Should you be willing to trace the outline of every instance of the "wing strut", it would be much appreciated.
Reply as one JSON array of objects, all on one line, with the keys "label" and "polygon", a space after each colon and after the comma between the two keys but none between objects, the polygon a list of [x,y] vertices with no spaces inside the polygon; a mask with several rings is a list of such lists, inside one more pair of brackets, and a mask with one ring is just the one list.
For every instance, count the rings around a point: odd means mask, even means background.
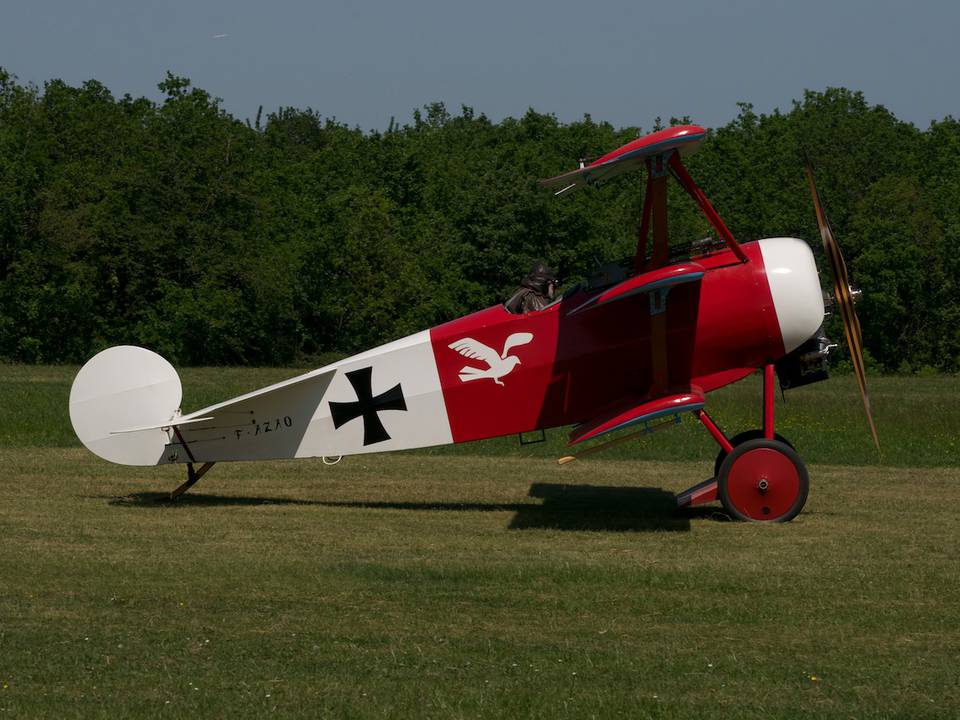
[{"label": "wing strut", "polygon": [[[647,185],[635,259],[636,272],[664,267],[669,262],[667,200],[667,185],[669,161],[678,154],[672,149],[646,159]],[[661,305],[654,297],[663,294],[658,300],[665,301],[665,292],[661,291],[651,295],[651,354],[652,382],[651,393],[666,394],[668,382],[666,324],[665,302]],[[646,262],[646,250],[648,230],[652,222],[653,247],[650,261]]]},{"label": "wing strut", "polygon": [[[677,153],[669,151],[646,159],[647,181],[635,260],[635,268],[637,273],[647,270],[654,270],[667,264],[669,259],[667,208],[667,186],[669,159]],[[647,238],[652,223],[653,246],[650,261],[646,261]]]},{"label": "wing strut", "polygon": [[648,170],[646,188],[641,215],[641,221],[639,229],[637,245],[634,264],[635,273],[639,274],[643,272],[646,261],[646,252],[652,206],[653,180],[652,174]]},{"label": "wing strut", "polygon": [[670,158],[670,169],[678,182],[687,192],[698,205],[708,220],[741,263],[747,263],[748,259],[740,246],[704,193],[693,180],[684,166],[678,154],[674,153]]}]

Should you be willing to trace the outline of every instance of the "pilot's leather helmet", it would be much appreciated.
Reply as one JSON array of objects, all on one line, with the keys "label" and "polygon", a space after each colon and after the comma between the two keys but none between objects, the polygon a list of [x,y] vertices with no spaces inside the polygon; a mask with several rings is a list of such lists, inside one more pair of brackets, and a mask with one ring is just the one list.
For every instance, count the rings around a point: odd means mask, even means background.
[{"label": "pilot's leather helmet", "polygon": [[548,294],[549,285],[557,285],[557,275],[544,261],[537,261],[533,265],[521,284],[525,287],[529,288],[544,295]]}]

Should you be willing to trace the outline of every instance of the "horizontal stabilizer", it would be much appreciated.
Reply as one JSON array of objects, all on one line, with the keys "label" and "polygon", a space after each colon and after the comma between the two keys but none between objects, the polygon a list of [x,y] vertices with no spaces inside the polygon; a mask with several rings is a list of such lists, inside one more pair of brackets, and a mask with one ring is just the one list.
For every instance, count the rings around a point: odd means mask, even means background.
[{"label": "horizontal stabilizer", "polygon": [[200,417],[187,419],[179,418],[151,425],[128,428],[110,431],[112,435],[144,431],[147,430],[164,429],[182,426],[214,419],[211,417]]}]

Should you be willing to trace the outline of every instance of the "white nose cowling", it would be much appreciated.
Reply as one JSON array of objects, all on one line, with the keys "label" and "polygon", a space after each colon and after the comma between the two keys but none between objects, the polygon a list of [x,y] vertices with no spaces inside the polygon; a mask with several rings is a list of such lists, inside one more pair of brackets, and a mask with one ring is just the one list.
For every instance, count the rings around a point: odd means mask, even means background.
[{"label": "white nose cowling", "polygon": [[817,269],[811,249],[805,241],[795,238],[770,238],[759,241],[767,278],[779,324],[785,352],[789,353],[813,335],[823,322],[824,316],[823,298]]}]

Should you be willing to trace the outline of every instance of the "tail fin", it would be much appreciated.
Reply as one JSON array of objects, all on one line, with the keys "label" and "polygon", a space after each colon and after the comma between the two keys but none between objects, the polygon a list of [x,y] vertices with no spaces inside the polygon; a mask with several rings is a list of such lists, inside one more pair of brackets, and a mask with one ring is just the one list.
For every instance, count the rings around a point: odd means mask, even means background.
[{"label": "tail fin", "polygon": [[101,352],[89,360],[78,373],[71,388],[69,407],[71,422],[78,439],[93,453],[111,462],[129,465],[156,465],[161,463],[169,435],[161,426],[178,415],[182,394],[182,387],[176,370],[160,355],[137,346],[115,346]]}]

